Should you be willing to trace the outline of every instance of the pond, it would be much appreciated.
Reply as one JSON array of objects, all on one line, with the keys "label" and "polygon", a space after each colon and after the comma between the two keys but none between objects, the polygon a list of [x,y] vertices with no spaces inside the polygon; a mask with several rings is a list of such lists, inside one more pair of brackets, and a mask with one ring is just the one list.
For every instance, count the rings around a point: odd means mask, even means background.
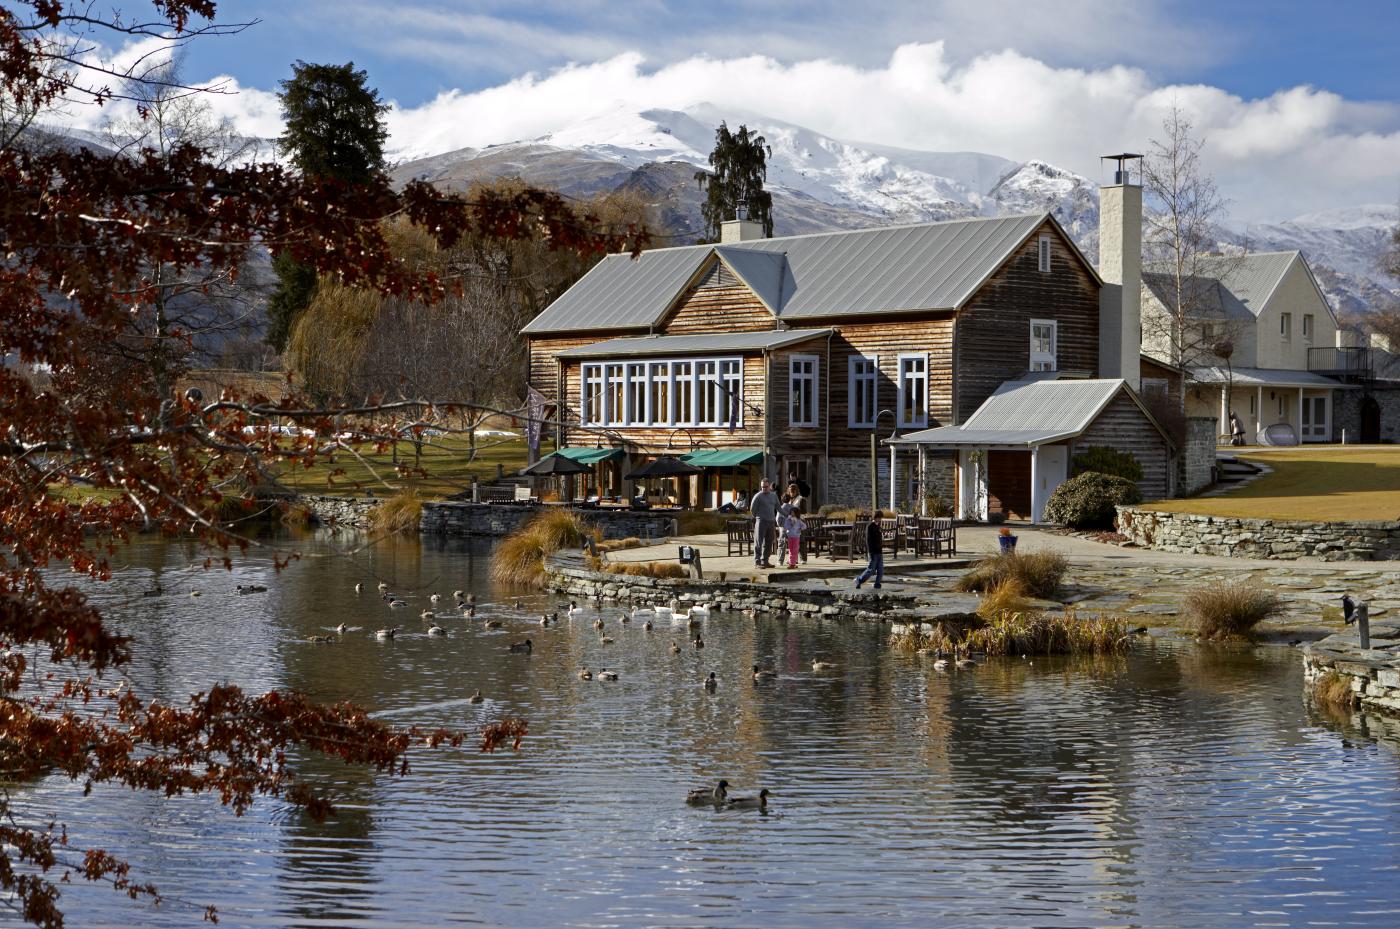
[{"label": "pond", "polygon": [[[158,910],[86,884],[63,888],[71,926],[188,926],[212,902],[225,926],[718,926],[1209,927],[1400,924],[1400,763],[1390,749],[1328,726],[1304,707],[1299,655],[1287,648],[1205,648],[1161,639],[1120,660],[992,660],[971,671],[933,672],[927,660],[890,654],[880,625],[716,614],[703,622],[704,650],[687,647],[684,624],[620,624],[620,607],[605,607],[607,645],[593,627],[594,613],[542,630],[538,613],[561,608],[557,597],[492,589],[483,547],[400,538],[345,555],[348,542],[310,537],[295,541],[305,556],[278,575],[265,551],[239,560],[234,573],[201,570],[202,556],[186,544],[140,541],[125,554],[126,567],[93,594],[139,645],[129,674],[141,693],[177,699],[221,677],[253,689],[294,688],[325,700],[355,700],[395,723],[472,728],[510,714],[530,720],[523,751],[481,755],[474,747],[414,752],[411,777],[378,776],[314,757],[300,761],[339,800],[340,816],[322,825],[268,801],[240,819],[207,798],[167,799],[101,787],[89,797],[63,779],[43,780],[15,797],[26,816],[61,815],[76,842],[123,854],[170,898]],[[740,792],[773,791],[769,813],[687,807],[686,790],[724,777]],[[428,637],[418,616],[430,593],[476,592],[477,621],[443,608],[447,638]],[[343,621],[356,628],[331,647],[304,641]],[[382,579],[411,606],[391,613],[373,591]],[[618,682],[580,681],[579,667],[617,669]],[[368,632],[395,622],[406,634],[382,643]],[[777,670],[777,680],[754,684],[753,663]],[[510,654],[507,643],[530,637],[533,654]],[[266,584],[268,592],[239,597],[234,586]],[[814,658],[835,662],[835,671],[812,673]],[[713,669],[720,683],[712,694],[700,682]],[[164,596],[140,596],[159,578]],[[484,704],[464,700],[480,687]]]}]

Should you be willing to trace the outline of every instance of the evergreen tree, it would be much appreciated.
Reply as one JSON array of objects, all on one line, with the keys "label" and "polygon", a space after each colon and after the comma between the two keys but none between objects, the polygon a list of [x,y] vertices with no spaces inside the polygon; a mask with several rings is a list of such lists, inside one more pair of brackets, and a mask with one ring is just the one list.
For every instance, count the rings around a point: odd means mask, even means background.
[{"label": "evergreen tree", "polygon": [[771,156],[771,149],[762,136],[751,132],[742,124],[737,132],[732,133],[722,121],[716,132],[716,144],[708,159],[714,172],[697,171],[695,177],[706,198],[701,208],[705,226],[702,241],[719,241],[721,223],[735,218],[737,208],[742,201],[746,206],[748,219],[762,223],[766,237],[773,236],[772,197],[763,187],[766,176],[766,159]]},{"label": "evergreen tree", "polygon": [[[389,108],[381,101],[377,90],[368,85],[366,71],[353,68],[353,63],[330,65],[295,62],[292,78],[281,82],[280,98],[286,128],[279,140],[280,151],[308,178],[331,179],[354,185],[369,183],[384,171],[384,146],[388,133],[383,117]],[[281,252],[273,260],[278,283],[268,302],[268,342],[279,352],[283,350],[297,318],[315,295],[316,281],[314,271]]]}]

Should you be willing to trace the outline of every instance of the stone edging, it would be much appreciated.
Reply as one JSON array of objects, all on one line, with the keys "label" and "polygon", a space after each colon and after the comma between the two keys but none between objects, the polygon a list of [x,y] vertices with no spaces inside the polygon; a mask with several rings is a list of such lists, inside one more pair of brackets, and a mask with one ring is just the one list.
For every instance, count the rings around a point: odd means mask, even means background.
[{"label": "stone edging", "polygon": [[316,522],[359,529],[368,528],[370,513],[383,502],[383,498],[367,497],[363,498],[322,495],[301,495],[296,502],[305,507]]},{"label": "stone edging", "polygon": [[832,618],[883,622],[918,618],[925,622],[970,620],[979,598],[974,595],[944,595],[936,600],[907,593],[898,594],[852,589],[841,590],[745,581],[699,581],[628,576],[589,570],[579,554],[559,553],[546,560],[546,588],[583,600],[603,600],[644,605],[678,601],[683,604],[706,603],[719,610],[753,609],[758,612],[782,612]]},{"label": "stone edging", "polygon": [[1361,649],[1355,633],[1338,633],[1304,647],[1304,676],[1309,688],[1314,687],[1317,679],[1325,673],[1334,672],[1347,678],[1360,708],[1394,716],[1400,716],[1400,655],[1391,650],[1400,645],[1400,627],[1372,623],[1370,631],[1372,649]]},{"label": "stone edging", "polygon": [[1151,510],[1138,507],[1118,507],[1117,530],[1138,546],[1166,551],[1223,556],[1288,560],[1314,556],[1326,561],[1361,561],[1400,558],[1400,521],[1317,522],[1273,520],[1212,516]]}]

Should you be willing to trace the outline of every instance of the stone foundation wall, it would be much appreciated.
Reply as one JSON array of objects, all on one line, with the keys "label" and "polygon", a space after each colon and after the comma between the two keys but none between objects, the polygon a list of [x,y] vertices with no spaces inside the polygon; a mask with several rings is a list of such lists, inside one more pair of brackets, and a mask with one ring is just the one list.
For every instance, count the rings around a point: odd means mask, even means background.
[{"label": "stone foundation wall", "polygon": [[[430,502],[423,505],[420,529],[421,533],[462,537],[474,536],[497,537],[508,535],[543,511],[540,507],[456,502]],[[635,537],[645,540],[655,540],[676,534],[673,516],[643,512],[598,510],[594,511],[580,511],[585,521],[600,527],[605,539]]]},{"label": "stone foundation wall", "polygon": [[[858,458],[833,458],[829,460],[828,485],[825,503],[841,506],[868,508],[870,504],[870,462],[867,456]],[[956,497],[953,456],[928,453],[926,460],[924,494],[940,497],[951,505]],[[914,453],[905,451],[899,455],[897,461],[897,498],[902,507],[909,502],[907,490],[917,475],[917,458]],[[888,448],[881,446],[878,486],[878,497],[880,508],[887,508],[889,500],[888,461]],[[917,510],[917,501],[913,501],[913,508]]]},{"label": "stone foundation wall", "polygon": [[1215,480],[1217,435],[1218,423],[1215,418],[1191,417],[1186,420],[1186,432],[1185,447],[1178,452],[1178,473],[1176,491],[1176,496],[1189,496],[1208,486]]},{"label": "stone foundation wall", "polygon": [[1388,624],[1372,624],[1370,649],[1362,649],[1354,632],[1337,634],[1304,647],[1304,675],[1309,689],[1315,688],[1318,679],[1331,671],[1347,679],[1354,699],[1360,708],[1400,717],[1400,659],[1390,649],[1400,642],[1400,629]]},{"label": "stone foundation wall", "polygon": [[1128,507],[1118,507],[1117,530],[1139,546],[1166,551],[1224,556],[1289,560],[1313,556],[1326,561],[1362,561],[1400,558],[1400,521],[1379,521],[1331,523],[1216,517],[1158,511]]},{"label": "stone foundation wall", "polygon": [[380,498],[365,497],[318,496],[300,496],[297,502],[306,507],[317,523],[363,529],[368,527],[370,514],[384,501]]}]

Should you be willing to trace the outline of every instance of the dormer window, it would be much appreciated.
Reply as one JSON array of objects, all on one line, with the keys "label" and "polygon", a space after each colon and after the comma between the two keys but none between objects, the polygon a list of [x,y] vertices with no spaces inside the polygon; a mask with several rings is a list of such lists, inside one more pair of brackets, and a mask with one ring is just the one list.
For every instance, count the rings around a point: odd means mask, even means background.
[{"label": "dormer window", "polygon": [[1038,268],[1041,273],[1048,273],[1051,269],[1051,237],[1048,235],[1041,235],[1038,240]]}]

